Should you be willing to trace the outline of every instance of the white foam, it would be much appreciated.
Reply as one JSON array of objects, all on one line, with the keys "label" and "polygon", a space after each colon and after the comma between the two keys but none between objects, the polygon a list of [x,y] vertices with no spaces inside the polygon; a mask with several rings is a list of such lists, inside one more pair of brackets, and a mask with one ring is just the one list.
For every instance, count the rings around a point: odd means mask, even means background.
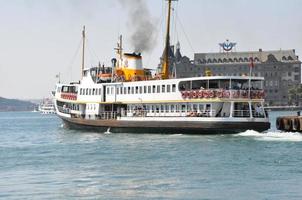
[{"label": "white foam", "polygon": [[297,132],[289,132],[275,131],[259,133],[259,132],[252,130],[248,130],[244,132],[238,134],[238,136],[250,137],[254,137],[256,140],[271,141],[287,141],[298,142],[302,142],[302,134],[301,134]]}]

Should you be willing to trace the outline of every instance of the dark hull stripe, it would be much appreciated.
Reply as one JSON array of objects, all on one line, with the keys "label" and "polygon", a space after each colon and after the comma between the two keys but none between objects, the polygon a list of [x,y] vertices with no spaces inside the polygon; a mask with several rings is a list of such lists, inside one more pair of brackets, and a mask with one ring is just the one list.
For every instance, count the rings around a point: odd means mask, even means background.
[{"label": "dark hull stripe", "polygon": [[129,121],[107,120],[89,120],[77,118],[67,118],[61,117],[67,126],[72,129],[82,129],[103,132],[107,131],[108,128],[110,128],[110,132],[115,133],[149,133],[172,134],[230,134],[242,132],[248,130],[253,130],[261,132],[270,129],[270,122],[180,122],[140,121]]}]

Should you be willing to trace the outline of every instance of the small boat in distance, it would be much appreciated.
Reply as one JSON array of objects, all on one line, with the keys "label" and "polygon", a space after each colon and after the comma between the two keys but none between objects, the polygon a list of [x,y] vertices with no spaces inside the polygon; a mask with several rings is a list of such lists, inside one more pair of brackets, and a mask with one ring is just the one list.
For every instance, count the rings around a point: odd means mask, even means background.
[{"label": "small boat in distance", "polygon": [[101,67],[85,68],[84,64],[85,30],[84,26],[83,35],[82,76],[81,81],[68,84],[57,83],[54,95],[56,112],[68,127],[78,129],[96,129],[103,132],[135,133],[212,134],[238,133],[247,130],[265,131],[270,128],[268,116],[264,109],[264,100],[263,77],[241,76],[211,76],[210,72],[205,77],[175,78],[170,76],[169,71],[170,25],[171,0],[168,0],[167,31],[162,69],[161,73],[156,76],[152,76],[149,70],[143,67],[141,53],[123,53],[122,40],[121,36],[116,51],[116,58],[112,58],[112,67]]},{"label": "small boat in distance", "polygon": [[40,104],[39,103],[38,111],[42,114],[54,114],[56,113],[54,104],[52,99],[46,98],[45,99],[44,98]]}]

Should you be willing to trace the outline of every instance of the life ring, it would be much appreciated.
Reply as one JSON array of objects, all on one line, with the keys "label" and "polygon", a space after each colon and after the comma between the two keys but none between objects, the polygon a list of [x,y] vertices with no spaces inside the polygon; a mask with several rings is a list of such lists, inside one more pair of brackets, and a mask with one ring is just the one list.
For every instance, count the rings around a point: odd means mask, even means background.
[{"label": "life ring", "polygon": [[230,96],[230,91],[226,90],[224,91],[223,92],[223,98],[229,98]]},{"label": "life ring", "polygon": [[244,90],[241,92],[242,99],[243,98],[247,98],[248,96],[248,92]]},{"label": "life ring", "polygon": [[257,95],[259,99],[263,99],[264,97],[264,91],[259,91]]},{"label": "life ring", "polygon": [[193,96],[194,91],[188,91],[189,95],[188,96],[190,99],[194,97]]},{"label": "life ring", "polygon": [[205,98],[209,98],[209,93],[206,89],[204,92],[203,90],[203,97]]},{"label": "life ring", "polygon": [[198,95],[199,98],[203,98],[203,90],[199,90]]},{"label": "life ring", "polygon": [[216,93],[216,97],[221,98],[223,97],[223,91],[222,90],[218,90]]},{"label": "life ring", "polygon": [[240,91],[234,90],[236,91],[232,91],[232,97],[234,98],[238,98],[240,94]]},{"label": "life ring", "polygon": [[187,92],[186,91],[182,91],[181,94],[183,99],[184,97],[184,100],[187,96]]},{"label": "life ring", "polygon": [[215,96],[215,94],[213,90],[210,90],[209,93],[209,98],[214,98]]},{"label": "life ring", "polygon": [[193,91],[193,93],[192,97],[194,98],[198,98],[198,91]]}]

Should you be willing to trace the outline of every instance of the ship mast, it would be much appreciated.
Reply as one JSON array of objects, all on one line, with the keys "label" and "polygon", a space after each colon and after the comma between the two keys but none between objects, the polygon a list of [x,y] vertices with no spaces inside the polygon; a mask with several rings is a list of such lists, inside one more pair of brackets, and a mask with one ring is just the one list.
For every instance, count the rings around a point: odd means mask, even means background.
[{"label": "ship mast", "polygon": [[[169,0],[168,1],[168,14],[167,19],[166,36],[165,45],[164,56],[162,70],[162,79],[168,79],[169,77],[169,58],[170,40],[170,26],[171,8],[172,0]],[[172,1],[176,1],[174,0]]]},{"label": "ship mast", "polygon": [[84,65],[85,55],[85,26],[83,26],[82,37],[83,42],[82,47],[82,59],[81,72],[81,76],[83,79],[84,67],[85,63]]}]

